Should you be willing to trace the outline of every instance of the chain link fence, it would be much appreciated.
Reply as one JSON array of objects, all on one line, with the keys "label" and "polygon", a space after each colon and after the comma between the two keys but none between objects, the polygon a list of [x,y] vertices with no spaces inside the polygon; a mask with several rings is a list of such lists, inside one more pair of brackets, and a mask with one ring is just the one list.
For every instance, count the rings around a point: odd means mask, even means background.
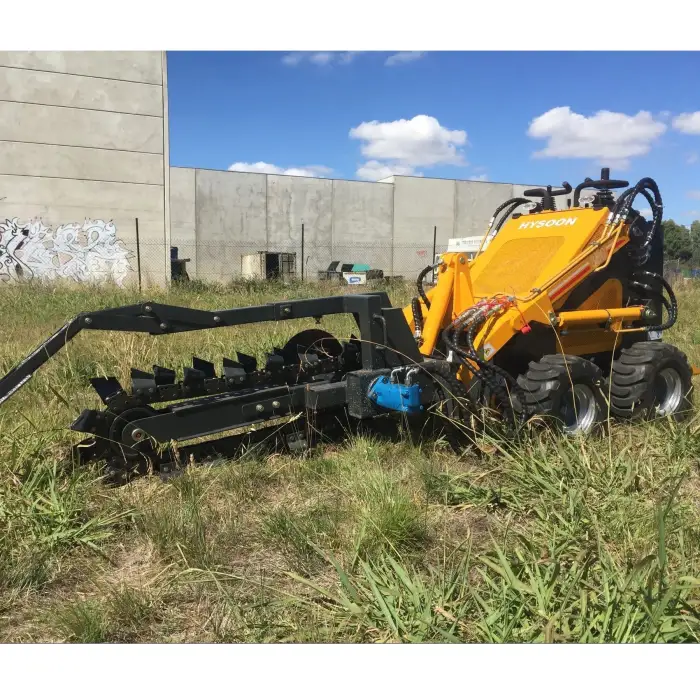
[{"label": "chain link fence", "polygon": [[[172,280],[198,280],[206,283],[223,284],[242,278],[265,279],[280,277],[311,281],[341,277],[345,273],[359,279],[347,281],[361,283],[366,279],[388,278],[413,280],[427,266],[433,264],[435,256],[446,251],[447,243],[434,243],[431,239],[427,244],[367,243],[350,243],[327,245],[292,243],[273,245],[267,247],[241,243],[194,243],[172,241],[170,263]],[[163,251],[161,246],[140,243],[137,256],[131,261],[135,276],[143,287],[148,287],[155,271],[162,269]]]}]

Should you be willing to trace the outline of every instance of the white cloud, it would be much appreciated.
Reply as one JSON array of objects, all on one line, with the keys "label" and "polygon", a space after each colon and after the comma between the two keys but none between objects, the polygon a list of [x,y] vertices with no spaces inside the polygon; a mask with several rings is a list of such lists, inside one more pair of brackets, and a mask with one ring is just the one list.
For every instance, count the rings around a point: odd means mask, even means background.
[{"label": "white cloud", "polygon": [[700,135],[700,110],[693,113],[684,113],[679,115],[674,119],[672,124],[675,129],[685,134]]},{"label": "white cloud", "polygon": [[283,56],[282,61],[285,65],[292,66],[297,66],[306,61],[318,66],[329,66],[334,64],[341,65],[345,65],[351,63],[360,52],[353,51],[343,52],[306,52],[302,51],[289,53]]},{"label": "white cloud", "polygon": [[388,164],[380,162],[376,160],[370,160],[361,165],[356,172],[357,176],[365,180],[375,181],[386,178],[393,175],[412,175],[419,176],[423,173],[416,172],[414,168],[410,166],[404,166],[397,164]]},{"label": "white cloud", "polygon": [[262,161],[254,163],[238,162],[232,164],[228,169],[230,171],[256,173],[287,175],[313,177],[325,177],[332,173],[332,169],[325,166],[311,165],[309,166],[284,168]]},{"label": "white cloud", "polygon": [[477,181],[488,181],[488,176],[485,172],[480,174],[476,174],[469,177],[468,180]]},{"label": "white cloud", "polygon": [[648,219],[649,218],[651,217],[653,213],[651,209],[649,208],[644,208],[646,209],[641,209],[639,213],[644,217]]},{"label": "white cloud", "polygon": [[467,133],[461,130],[450,130],[441,125],[436,118],[425,115],[418,115],[409,120],[403,119],[390,122],[371,121],[362,123],[349,131],[350,138],[362,141],[361,152],[372,163],[380,163],[371,166],[366,163],[362,167],[367,172],[378,169],[380,164],[395,174],[415,174],[415,168],[422,166],[431,167],[442,164],[459,165],[466,165],[462,149],[467,143]]},{"label": "white cloud", "polygon": [[289,66],[295,66],[302,62],[305,56],[303,52],[296,52],[294,53],[285,54],[282,59],[282,63]]},{"label": "white cloud", "polygon": [[535,153],[535,157],[566,158],[592,158],[611,166],[626,167],[629,158],[644,155],[649,152],[652,143],[666,131],[666,125],[654,119],[648,111],[641,111],[632,116],[621,113],[602,110],[589,117],[573,112],[569,106],[554,108],[534,119],[530,124],[527,134],[534,139],[547,139],[547,144],[544,149]]},{"label": "white cloud", "polygon": [[687,193],[687,196],[692,199],[696,199],[700,200],[700,190],[695,190]]},{"label": "white cloud", "polygon": [[694,152],[688,154],[686,161],[687,165],[692,165],[698,162],[699,158],[698,153]]},{"label": "white cloud", "polygon": [[398,52],[391,55],[386,59],[385,64],[387,66],[395,66],[415,61],[421,59],[426,53],[422,51],[404,51],[402,52]]}]

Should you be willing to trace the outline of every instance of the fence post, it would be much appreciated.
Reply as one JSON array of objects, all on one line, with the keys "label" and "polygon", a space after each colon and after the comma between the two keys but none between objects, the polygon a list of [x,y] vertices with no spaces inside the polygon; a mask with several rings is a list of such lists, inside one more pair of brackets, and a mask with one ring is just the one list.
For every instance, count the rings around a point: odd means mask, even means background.
[{"label": "fence post", "polygon": [[303,220],[302,219],[301,230],[301,277],[302,283],[304,280],[304,257],[305,251],[304,253],[305,237],[305,229]]},{"label": "fence post", "polygon": [[[433,247],[431,265],[435,264],[436,249],[437,225],[434,226]],[[432,274],[432,283],[435,284],[435,270],[433,267]]]},{"label": "fence post", "polygon": [[138,217],[135,218],[136,242],[137,261],[138,283],[138,289],[140,294],[142,288],[141,266],[140,247],[139,224]]}]

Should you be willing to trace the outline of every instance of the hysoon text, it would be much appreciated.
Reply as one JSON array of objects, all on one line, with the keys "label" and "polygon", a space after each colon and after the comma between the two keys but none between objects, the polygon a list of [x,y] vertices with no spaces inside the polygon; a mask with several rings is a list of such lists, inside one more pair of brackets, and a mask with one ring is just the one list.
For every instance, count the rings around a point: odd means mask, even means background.
[{"label": "hysoon text", "polygon": [[523,222],[519,225],[518,229],[530,229],[548,227],[571,226],[576,225],[577,217],[563,217],[561,218],[535,221]]}]

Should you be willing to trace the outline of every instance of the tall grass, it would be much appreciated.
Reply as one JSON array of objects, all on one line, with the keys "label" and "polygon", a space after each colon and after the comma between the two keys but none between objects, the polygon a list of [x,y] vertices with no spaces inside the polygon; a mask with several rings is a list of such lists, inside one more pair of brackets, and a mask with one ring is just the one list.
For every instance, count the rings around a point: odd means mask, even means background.
[{"label": "tall grass", "polygon": [[[130,366],[148,369],[152,363],[181,369],[195,355],[216,361],[240,350],[259,357],[309,324],[295,321],[155,338],[133,334],[85,332],[54,358],[0,410],[0,640],[96,642],[127,641],[595,642],[695,642],[699,636],[700,546],[700,429],[697,415],[683,426],[664,421],[639,425],[615,425],[584,441],[539,430],[516,444],[483,436],[472,451],[459,456],[437,444],[392,444],[358,436],[304,457],[259,454],[189,470],[167,483],[148,478],[114,491],[101,485],[99,469],[65,470],[61,454],[77,437],[65,428],[83,408],[99,405],[86,380],[94,374],[115,374],[127,382]],[[151,299],[194,307],[216,309],[341,291],[336,287],[252,283],[216,287],[196,284],[137,295],[133,290],[22,286],[0,288],[5,333],[0,340],[0,371],[5,371],[75,313]],[[680,319],[668,337],[700,365],[700,288],[684,283],[679,287]],[[323,326],[341,338],[355,331],[352,318],[325,318]],[[389,289],[393,303],[404,304],[414,291],[407,285]]]}]

